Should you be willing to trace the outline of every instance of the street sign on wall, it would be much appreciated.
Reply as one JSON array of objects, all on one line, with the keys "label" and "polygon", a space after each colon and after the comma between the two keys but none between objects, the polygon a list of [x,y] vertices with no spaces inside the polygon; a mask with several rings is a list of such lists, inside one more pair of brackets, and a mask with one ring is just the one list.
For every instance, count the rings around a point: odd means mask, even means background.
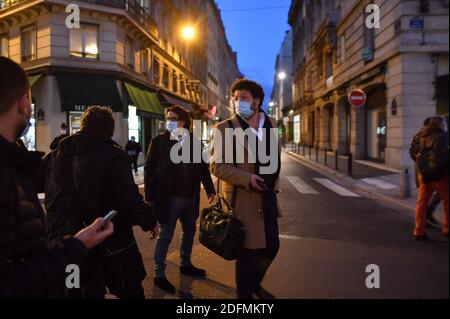
[{"label": "street sign on wall", "polygon": [[367,97],[364,91],[359,89],[358,89],[351,91],[348,95],[348,102],[354,107],[355,107],[359,108],[364,106],[366,102]]}]

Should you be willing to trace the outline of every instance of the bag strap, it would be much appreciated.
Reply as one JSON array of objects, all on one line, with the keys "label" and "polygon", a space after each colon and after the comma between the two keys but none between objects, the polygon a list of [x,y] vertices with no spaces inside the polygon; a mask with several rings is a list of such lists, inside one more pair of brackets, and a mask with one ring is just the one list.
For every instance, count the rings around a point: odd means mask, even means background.
[{"label": "bag strap", "polygon": [[[233,166],[237,168],[236,157],[236,137],[233,133],[233,148],[232,146],[233,152]],[[237,188],[238,187],[234,186],[233,189],[231,205],[232,209],[235,209],[236,205],[237,197]],[[234,129],[234,127],[233,123],[231,119],[230,118],[227,122],[229,128]]]}]

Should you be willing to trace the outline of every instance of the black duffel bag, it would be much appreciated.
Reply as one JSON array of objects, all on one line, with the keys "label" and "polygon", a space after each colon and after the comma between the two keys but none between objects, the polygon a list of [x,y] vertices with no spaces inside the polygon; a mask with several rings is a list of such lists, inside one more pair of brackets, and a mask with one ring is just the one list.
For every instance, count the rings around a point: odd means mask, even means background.
[{"label": "black duffel bag", "polygon": [[[236,260],[239,256],[244,246],[245,234],[245,227],[239,220],[234,217],[233,210],[225,199],[225,198],[219,196],[216,205],[208,208],[203,209],[200,218],[200,233],[199,237],[200,243],[213,252],[226,260]],[[225,207],[221,204],[225,202]]]}]

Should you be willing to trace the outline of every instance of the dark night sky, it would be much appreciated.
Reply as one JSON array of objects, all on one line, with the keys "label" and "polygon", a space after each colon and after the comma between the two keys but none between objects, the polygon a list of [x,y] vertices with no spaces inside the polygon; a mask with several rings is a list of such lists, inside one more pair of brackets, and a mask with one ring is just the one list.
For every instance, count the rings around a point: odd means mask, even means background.
[{"label": "dark night sky", "polygon": [[222,17],[229,42],[233,49],[238,55],[238,62],[240,70],[245,76],[262,84],[264,88],[266,96],[264,104],[267,107],[270,97],[274,74],[276,56],[280,49],[283,38],[285,33],[290,27],[287,22],[290,0],[215,0],[222,12]]}]

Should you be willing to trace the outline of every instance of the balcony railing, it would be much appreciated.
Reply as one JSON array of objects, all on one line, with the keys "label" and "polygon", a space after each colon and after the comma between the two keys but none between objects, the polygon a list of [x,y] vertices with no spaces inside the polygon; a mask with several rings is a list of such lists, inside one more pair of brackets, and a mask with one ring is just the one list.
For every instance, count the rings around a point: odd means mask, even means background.
[{"label": "balcony railing", "polygon": [[80,1],[89,3],[102,5],[114,7],[122,9],[136,22],[141,26],[149,33],[154,37],[158,38],[158,29],[156,24],[150,15],[147,9],[141,6],[139,2],[135,0],[78,0]]},{"label": "balcony railing", "polygon": [[[156,38],[158,38],[158,29],[156,24],[150,15],[147,9],[142,7],[137,0],[77,0],[82,2],[101,5],[113,7],[117,8],[122,9],[136,22],[142,27],[150,34]],[[0,11],[8,9],[12,7],[24,4],[33,0],[0,0]]]},{"label": "balcony railing", "polygon": [[3,10],[5,10],[18,5],[20,4],[24,4],[31,1],[32,0],[0,0],[0,11]]}]

